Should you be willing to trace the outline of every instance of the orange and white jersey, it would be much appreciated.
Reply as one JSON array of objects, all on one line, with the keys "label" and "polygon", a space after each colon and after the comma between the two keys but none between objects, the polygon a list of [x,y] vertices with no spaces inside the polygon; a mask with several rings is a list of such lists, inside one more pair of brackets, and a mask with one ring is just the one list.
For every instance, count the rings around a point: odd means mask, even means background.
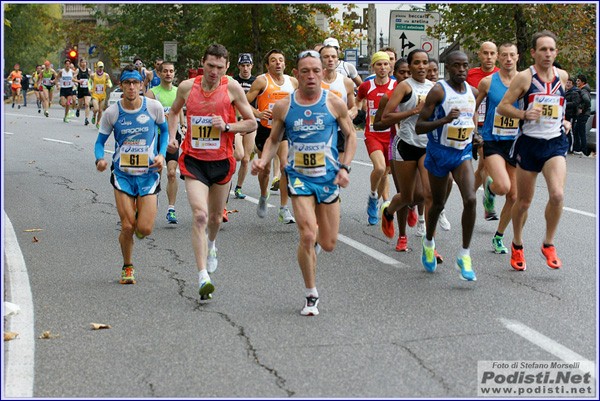
[{"label": "orange and white jersey", "polygon": [[[283,75],[284,81],[282,85],[277,84],[269,73],[261,74],[267,81],[267,85],[264,91],[257,96],[257,108],[259,112],[269,109],[271,111],[275,103],[275,102],[291,94],[295,89],[289,76],[285,74]],[[271,128],[272,120],[270,119],[260,119],[260,124],[267,128]]]}]

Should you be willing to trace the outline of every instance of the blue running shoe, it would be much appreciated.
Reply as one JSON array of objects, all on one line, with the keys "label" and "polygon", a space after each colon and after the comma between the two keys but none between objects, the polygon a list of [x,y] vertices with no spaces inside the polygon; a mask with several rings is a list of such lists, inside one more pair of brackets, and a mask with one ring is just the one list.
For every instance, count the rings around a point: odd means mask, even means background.
[{"label": "blue running shoe", "polygon": [[236,199],[245,199],[246,197],[246,195],[241,192],[241,187],[240,189],[239,187],[234,190],[234,194]]},{"label": "blue running shoe", "polygon": [[490,186],[494,180],[489,176],[484,184],[484,190],[483,203],[485,214],[485,220],[489,221],[498,220],[497,214],[495,210],[495,195],[490,190]]},{"label": "blue running shoe", "polygon": [[166,216],[166,220],[167,220],[169,224],[178,224],[178,222],[175,211],[174,209],[168,209],[168,212]]},{"label": "blue running shoe", "polygon": [[378,224],[379,220],[379,216],[378,199],[376,198],[371,198],[369,195],[368,202],[367,210],[368,218],[368,224],[370,225],[374,225]]},{"label": "blue running shoe", "polygon": [[460,271],[461,275],[461,279],[468,281],[476,281],[476,277],[475,273],[472,268],[471,257],[469,256],[464,256],[457,259],[456,266]]},{"label": "blue running shoe", "polygon": [[426,271],[433,273],[437,267],[437,259],[435,253],[435,246],[431,247],[427,247],[424,242],[425,242],[425,237],[423,237],[422,246],[422,263]]}]

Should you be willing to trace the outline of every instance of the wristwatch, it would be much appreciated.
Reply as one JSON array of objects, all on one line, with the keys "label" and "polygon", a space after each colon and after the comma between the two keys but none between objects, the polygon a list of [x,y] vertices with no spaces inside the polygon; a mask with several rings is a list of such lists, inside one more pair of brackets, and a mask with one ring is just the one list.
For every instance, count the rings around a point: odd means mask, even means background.
[{"label": "wristwatch", "polygon": [[227,124],[226,123],[224,132],[229,132],[230,130],[230,126],[231,125]]},{"label": "wristwatch", "polygon": [[346,170],[348,174],[351,172],[351,166],[343,164],[344,163],[339,163],[340,170],[341,169],[342,169]]}]

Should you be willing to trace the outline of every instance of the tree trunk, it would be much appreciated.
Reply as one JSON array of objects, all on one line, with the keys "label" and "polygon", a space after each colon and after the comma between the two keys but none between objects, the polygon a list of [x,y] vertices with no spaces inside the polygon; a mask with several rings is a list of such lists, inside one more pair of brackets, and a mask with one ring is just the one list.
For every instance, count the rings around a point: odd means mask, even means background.
[{"label": "tree trunk", "polygon": [[514,15],[514,19],[515,23],[517,47],[519,55],[519,59],[517,68],[519,72],[523,70],[527,67],[527,54],[529,47],[529,37],[527,33],[527,26],[522,5],[514,5],[515,10]]},{"label": "tree trunk", "polygon": [[250,6],[251,21],[252,27],[252,42],[254,46],[254,65],[257,69],[255,75],[263,74],[264,63],[262,62],[263,52],[261,40],[260,29],[260,4],[255,4]]}]

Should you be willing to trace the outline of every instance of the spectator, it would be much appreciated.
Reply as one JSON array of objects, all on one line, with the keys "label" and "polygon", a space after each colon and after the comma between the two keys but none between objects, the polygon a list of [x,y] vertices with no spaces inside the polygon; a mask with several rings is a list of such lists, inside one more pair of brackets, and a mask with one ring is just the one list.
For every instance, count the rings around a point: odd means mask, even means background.
[{"label": "spectator", "polygon": [[27,107],[27,93],[30,85],[29,80],[29,78],[27,74],[23,74],[21,83],[22,87],[23,105],[23,107]]},{"label": "spectator", "polygon": [[[571,77],[566,81],[566,90],[565,97],[566,101],[565,116],[566,120],[570,122],[572,127],[575,127],[578,109],[579,109],[582,102],[582,98],[581,91],[575,84],[575,79]],[[569,146],[569,152],[572,153],[573,151],[573,128],[568,132]]]},{"label": "spectator", "polygon": [[574,135],[573,149],[573,153],[577,155],[583,155],[587,153],[586,125],[587,121],[590,116],[591,106],[591,89],[587,82],[587,77],[581,73],[577,78],[576,83],[581,92],[582,101],[579,108],[580,111],[577,116],[575,127],[573,131]]}]

